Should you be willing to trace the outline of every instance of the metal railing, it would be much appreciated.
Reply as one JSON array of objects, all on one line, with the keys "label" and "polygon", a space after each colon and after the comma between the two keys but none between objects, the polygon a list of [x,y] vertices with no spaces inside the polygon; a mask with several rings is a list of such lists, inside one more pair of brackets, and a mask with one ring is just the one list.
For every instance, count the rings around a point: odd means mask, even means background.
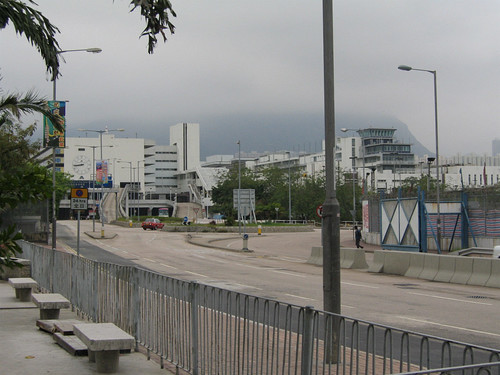
[{"label": "metal railing", "polygon": [[416,373],[429,374],[500,374],[500,350],[444,339],[317,310],[169,277],[135,267],[121,266],[98,262],[49,249],[22,241],[24,257],[31,261],[32,275],[43,289],[65,295],[77,310],[96,322],[112,322],[135,337],[137,343],[158,356],[162,367],[168,361],[191,374],[374,374]]}]

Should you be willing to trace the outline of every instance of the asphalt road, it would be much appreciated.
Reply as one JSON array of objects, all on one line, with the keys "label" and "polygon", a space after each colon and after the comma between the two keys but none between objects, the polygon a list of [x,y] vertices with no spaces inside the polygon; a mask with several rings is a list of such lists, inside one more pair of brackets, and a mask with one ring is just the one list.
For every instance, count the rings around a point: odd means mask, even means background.
[{"label": "asphalt road", "polygon": [[[140,228],[126,228],[115,226],[105,226],[106,234],[117,234],[113,239],[94,239],[82,233],[92,230],[92,222],[82,221],[80,251],[82,255],[94,259],[125,264],[133,264],[184,280],[196,280],[201,283],[262,297],[266,297],[300,305],[310,305],[320,309],[323,305],[322,268],[305,263],[313,247],[321,244],[321,232],[265,234],[249,238],[249,248],[255,251],[248,253],[230,250],[240,248],[241,239],[232,234],[197,234],[212,239],[217,239],[216,244],[228,250],[215,249],[193,245],[186,242],[186,234],[157,231],[144,231]],[[348,316],[404,329],[494,348],[500,348],[500,289],[434,282],[355,270],[342,270],[342,314]],[[76,221],[58,221],[58,246],[76,249]],[[341,242],[345,247],[352,243],[352,232],[341,231]]]}]

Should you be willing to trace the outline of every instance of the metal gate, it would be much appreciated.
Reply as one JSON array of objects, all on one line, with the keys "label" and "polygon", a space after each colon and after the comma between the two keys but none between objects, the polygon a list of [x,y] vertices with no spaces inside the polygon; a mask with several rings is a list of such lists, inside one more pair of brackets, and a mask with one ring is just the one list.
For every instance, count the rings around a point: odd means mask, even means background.
[{"label": "metal gate", "polygon": [[387,199],[381,200],[381,242],[382,248],[387,249],[410,251],[419,251],[421,242],[420,224],[420,216],[419,211],[421,206],[418,198],[403,198],[399,195],[397,199]]}]

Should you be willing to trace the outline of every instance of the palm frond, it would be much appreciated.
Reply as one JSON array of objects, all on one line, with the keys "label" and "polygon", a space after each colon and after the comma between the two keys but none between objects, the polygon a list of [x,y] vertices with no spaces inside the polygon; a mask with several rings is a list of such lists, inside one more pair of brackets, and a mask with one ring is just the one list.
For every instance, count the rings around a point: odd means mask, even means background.
[{"label": "palm frond", "polygon": [[[60,49],[55,36],[59,31],[57,27],[51,24],[49,20],[38,11],[18,0],[0,0],[0,29],[5,28],[10,22],[14,27],[17,34],[22,35],[24,34],[30,43],[37,48],[43,59],[47,68],[53,79],[56,79],[59,74],[59,57],[57,53]],[[29,2],[36,5],[35,1],[29,0]]]}]

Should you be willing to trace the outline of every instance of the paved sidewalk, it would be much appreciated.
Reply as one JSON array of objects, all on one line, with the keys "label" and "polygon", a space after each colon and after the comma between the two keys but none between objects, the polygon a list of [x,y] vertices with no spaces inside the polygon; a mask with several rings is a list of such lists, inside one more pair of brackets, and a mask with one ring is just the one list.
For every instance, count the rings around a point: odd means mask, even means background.
[{"label": "paved sidewalk", "polygon": [[[88,362],[88,357],[79,357],[70,355],[55,342],[50,334],[38,329],[36,322],[39,317],[39,311],[32,302],[20,302],[15,297],[15,290],[5,281],[0,281],[0,375],[50,374],[55,375],[68,375],[96,374],[96,364]],[[120,355],[118,374],[126,375],[149,374],[173,374],[175,373],[161,368],[159,364],[153,361],[148,361],[145,355],[139,352],[134,352]],[[60,319],[75,319],[82,320],[71,309],[61,310]]]}]

